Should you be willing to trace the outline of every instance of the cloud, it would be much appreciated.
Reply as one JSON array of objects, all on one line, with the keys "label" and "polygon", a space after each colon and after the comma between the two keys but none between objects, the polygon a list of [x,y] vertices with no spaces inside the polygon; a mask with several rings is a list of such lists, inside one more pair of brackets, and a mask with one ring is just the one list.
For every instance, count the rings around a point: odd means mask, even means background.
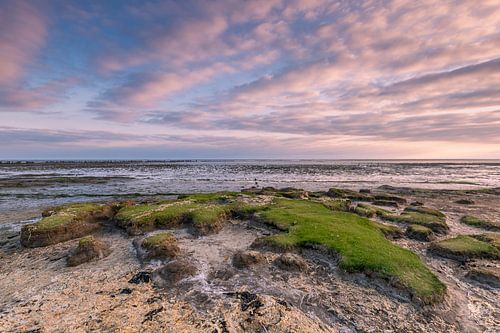
[{"label": "cloud", "polygon": [[[107,127],[113,132],[126,126],[141,128],[143,132],[180,133],[167,139],[178,144],[194,145],[212,142],[209,137],[217,137],[217,144],[251,146],[241,136],[257,142],[257,138],[279,137],[278,144],[291,150],[287,140],[310,140],[310,145],[333,146],[339,138],[351,142],[404,142],[407,146],[426,141],[447,143],[451,146],[462,144],[498,143],[500,99],[500,33],[499,28],[500,4],[493,0],[431,1],[388,0],[350,1],[303,0],[235,1],[229,0],[199,1],[131,2],[116,8],[106,3],[87,5],[66,5],[62,16],[49,15],[51,22],[28,2],[8,2],[9,14],[6,20],[1,19],[0,48],[7,56],[0,60],[0,105],[2,111],[50,109],[70,105],[68,113],[78,114],[78,120],[87,117],[86,127]],[[67,59],[71,68],[86,68],[73,83],[65,82],[64,66],[49,65],[53,49],[70,50]],[[164,142],[165,138],[139,136],[138,142]],[[48,72],[55,69],[63,72],[51,77]],[[74,88],[77,92],[74,96],[66,93]],[[56,7],[47,6],[48,13]],[[84,41],[74,43],[80,36]]]},{"label": "cloud", "polygon": [[34,58],[39,50],[44,44],[47,32],[45,19],[39,12],[30,2],[22,1],[2,1],[0,8],[0,86],[7,86],[21,78],[25,73],[25,68]]},{"label": "cloud", "polygon": [[95,103],[90,105],[97,106],[102,105],[106,106],[113,105],[125,105],[149,107],[153,106],[158,102],[174,94],[182,91],[195,85],[206,82],[215,76],[233,71],[233,68],[222,63],[216,63],[209,67],[201,68],[195,70],[180,72],[167,72],[163,73],[151,72],[138,73],[130,75],[123,84],[117,86],[105,91]]}]

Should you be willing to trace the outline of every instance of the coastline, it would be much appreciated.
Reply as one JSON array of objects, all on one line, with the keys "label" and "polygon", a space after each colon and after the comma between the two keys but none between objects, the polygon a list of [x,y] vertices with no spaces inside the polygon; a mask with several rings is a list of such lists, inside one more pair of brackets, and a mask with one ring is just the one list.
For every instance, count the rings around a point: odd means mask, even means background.
[{"label": "coastline", "polygon": [[[297,253],[307,262],[308,273],[297,271],[284,271],[270,264],[236,270],[230,261],[236,251],[248,251],[253,241],[264,234],[276,233],[267,226],[245,220],[232,220],[217,233],[200,237],[191,235],[188,230],[170,229],[179,240],[179,246],[196,265],[201,273],[178,284],[164,286],[165,282],[157,277],[154,282],[135,285],[128,282],[138,271],[153,271],[162,264],[156,261],[143,263],[138,258],[136,242],[142,236],[131,236],[108,225],[97,235],[111,245],[112,252],[109,257],[74,267],[66,267],[65,259],[79,241],[74,240],[35,249],[22,248],[19,244],[18,233],[21,225],[17,225],[2,248],[2,266],[0,273],[2,284],[0,326],[9,331],[48,330],[75,331],[130,329],[146,331],[173,330],[181,332],[232,331],[236,332],[265,327],[271,332],[280,332],[289,329],[307,332],[332,332],[366,330],[370,328],[445,332],[476,331],[493,332],[499,323],[494,310],[499,290],[474,281],[466,277],[468,266],[449,259],[434,256],[427,251],[430,244],[402,237],[393,243],[416,252],[423,261],[449,287],[444,302],[430,306],[421,306],[413,302],[406,293],[392,287],[382,280],[361,274],[347,274],[338,268],[327,254],[306,248]],[[498,194],[481,191],[470,193],[463,191],[440,191],[392,189],[409,202],[420,202],[446,213],[446,222],[450,229],[447,235],[438,236],[437,241],[462,234],[480,234],[485,231],[459,222],[460,217],[466,214],[478,215],[486,219],[494,219],[500,216]],[[251,311],[242,309],[241,291],[255,295],[263,305]],[[265,263],[275,261],[279,254],[262,248]],[[465,198],[474,200],[473,205],[460,205],[455,202]],[[241,328],[241,321],[248,323],[249,327]],[[61,315],[72,320],[60,321]],[[499,263],[487,262],[491,266]],[[278,320],[277,326],[270,325]]]}]

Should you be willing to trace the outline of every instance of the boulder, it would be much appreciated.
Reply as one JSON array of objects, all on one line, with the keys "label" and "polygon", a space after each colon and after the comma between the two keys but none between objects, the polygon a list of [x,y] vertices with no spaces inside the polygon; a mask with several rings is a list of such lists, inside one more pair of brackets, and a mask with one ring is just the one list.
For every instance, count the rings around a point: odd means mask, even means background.
[{"label": "boulder", "polygon": [[100,222],[111,220],[115,214],[116,210],[114,206],[93,203],[67,204],[44,213],[45,216],[38,222],[24,226],[21,230],[21,244],[26,247],[39,247],[46,246],[82,237],[93,233],[101,228]]},{"label": "boulder", "polygon": [[234,254],[232,261],[233,265],[238,268],[242,269],[243,268],[247,268],[251,266],[265,262],[266,258],[263,254],[257,251],[239,251]]},{"label": "boulder", "polygon": [[88,262],[101,259],[110,255],[112,251],[111,250],[108,244],[102,241],[91,236],[87,236],[79,240],[78,246],[75,251],[68,256],[67,261],[67,266],[76,266]]},{"label": "boulder", "polygon": [[159,276],[165,281],[169,283],[175,283],[185,278],[195,275],[197,272],[197,268],[192,263],[185,259],[179,259],[170,262],[160,269],[158,271]]},{"label": "boulder", "polygon": [[463,205],[472,205],[476,203],[473,200],[469,199],[460,199],[456,201],[455,202],[455,203]]},{"label": "boulder", "polygon": [[162,232],[145,238],[142,242],[142,247],[146,252],[145,259],[151,259],[174,258],[180,254],[180,249],[178,245],[175,237],[170,233],[166,232]]},{"label": "boulder", "polygon": [[274,260],[274,264],[281,269],[289,271],[304,271],[308,268],[308,264],[307,263],[303,258],[296,254],[290,253],[286,253],[279,256]]},{"label": "boulder", "polygon": [[417,225],[413,224],[413,225],[408,226],[405,233],[408,238],[416,240],[428,242],[433,240],[436,238],[435,237],[431,229],[421,225]]}]

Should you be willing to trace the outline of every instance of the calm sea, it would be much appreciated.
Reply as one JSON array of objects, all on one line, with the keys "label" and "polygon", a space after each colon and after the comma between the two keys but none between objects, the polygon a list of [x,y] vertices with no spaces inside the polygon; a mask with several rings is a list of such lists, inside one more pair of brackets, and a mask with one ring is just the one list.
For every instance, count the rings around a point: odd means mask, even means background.
[{"label": "calm sea", "polygon": [[500,187],[500,160],[186,160],[182,161],[34,161],[0,162],[0,213],[37,208],[74,201],[91,200],[105,200],[122,196],[129,196],[219,191],[226,190],[236,191],[252,186],[296,187],[311,190],[325,190],[331,187],[362,188],[372,188],[383,185],[429,188],[464,189],[487,187]]}]

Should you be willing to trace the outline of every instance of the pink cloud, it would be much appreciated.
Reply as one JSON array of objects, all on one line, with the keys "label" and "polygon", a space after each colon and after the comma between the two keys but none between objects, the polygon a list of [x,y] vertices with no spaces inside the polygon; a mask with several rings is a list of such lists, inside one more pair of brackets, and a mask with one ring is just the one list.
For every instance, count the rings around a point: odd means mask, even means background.
[{"label": "pink cloud", "polygon": [[39,50],[44,44],[47,33],[45,18],[40,13],[30,2],[22,1],[7,1],[2,3],[0,11],[0,85],[9,85],[22,78],[25,72],[25,68],[34,58]]}]

